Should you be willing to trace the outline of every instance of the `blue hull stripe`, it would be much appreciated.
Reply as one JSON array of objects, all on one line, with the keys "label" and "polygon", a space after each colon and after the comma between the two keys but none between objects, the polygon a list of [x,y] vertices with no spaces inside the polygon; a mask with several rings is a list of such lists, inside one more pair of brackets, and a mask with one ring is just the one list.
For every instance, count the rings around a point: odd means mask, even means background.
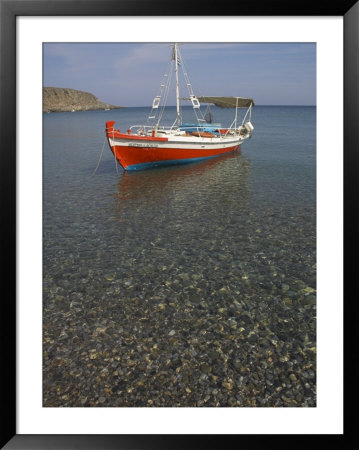
[{"label": "blue hull stripe", "polygon": [[126,170],[129,171],[133,171],[147,169],[147,168],[165,166],[171,165],[191,163],[209,159],[221,156],[224,156],[237,150],[233,150],[233,151],[216,155],[206,157],[194,158],[171,160],[155,161],[151,162],[132,165],[127,167]]}]

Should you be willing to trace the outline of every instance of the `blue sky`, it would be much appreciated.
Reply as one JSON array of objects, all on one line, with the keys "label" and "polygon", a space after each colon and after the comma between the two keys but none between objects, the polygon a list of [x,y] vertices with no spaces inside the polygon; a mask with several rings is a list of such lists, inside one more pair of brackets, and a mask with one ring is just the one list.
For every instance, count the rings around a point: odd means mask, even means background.
[{"label": "blue sky", "polygon": [[[204,95],[221,96],[236,96],[253,98],[257,105],[316,105],[316,47],[313,43],[185,43],[179,46],[194,92],[198,96]],[[44,43],[43,64],[43,86],[72,88],[92,93],[102,101],[118,106],[149,106],[156,95],[171,56],[171,44],[162,43]],[[174,93],[171,98],[167,104],[174,104]]]}]

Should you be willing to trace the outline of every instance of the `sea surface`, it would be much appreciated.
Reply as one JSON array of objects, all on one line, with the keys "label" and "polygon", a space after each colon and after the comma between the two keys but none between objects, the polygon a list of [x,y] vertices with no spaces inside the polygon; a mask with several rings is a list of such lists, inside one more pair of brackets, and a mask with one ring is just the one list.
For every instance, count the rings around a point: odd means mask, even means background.
[{"label": "sea surface", "polygon": [[[144,123],[149,108],[128,108],[120,110],[43,114],[43,407],[316,407],[316,107],[254,106],[252,120],[255,129],[252,138],[243,143],[241,152],[187,165],[156,168],[126,174],[115,161],[105,139],[105,121],[116,120],[116,127],[126,130],[131,125]],[[215,121],[229,126],[233,110],[213,108]],[[185,109],[183,121],[190,121],[189,110]],[[168,111],[174,119],[175,107]]]}]

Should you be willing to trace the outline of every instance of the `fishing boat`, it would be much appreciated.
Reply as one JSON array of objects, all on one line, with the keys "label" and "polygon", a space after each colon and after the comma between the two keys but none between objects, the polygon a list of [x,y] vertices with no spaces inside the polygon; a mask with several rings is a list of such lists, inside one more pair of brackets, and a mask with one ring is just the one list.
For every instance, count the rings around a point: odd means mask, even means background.
[{"label": "fishing boat", "polygon": [[[156,166],[194,162],[227,154],[239,150],[243,141],[251,137],[254,128],[251,122],[251,115],[254,104],[253,99],[233,96],[229,97],[206,96],[200,97],[195,96],[185,68],[184,62],[177,43],[173,43],[169,66],[164,75],[159,92],[153,100],[151,111],[144,125],[132,125],[125,132],[115,128],[115,121],[107,121],[105,130],[109,146],[116,159],[126,171],[140,170]],[[176,105],[176,118],[171,126],[162,126],[161,122],[169,92],[173,71],[175,75]],[[211,104],[223,108],[234,108],[235,112],[233,122],[226,127],[219,123],[212,123]],[[181,99],[191,102],[195,118],[193,123],[182,123]],[[180,98],[179,73],[181,67],[188,92],[188,97]],[[238,109],[246,109],[242,122],[238,119]],[[207,104],[207,113],[203,114],[201,110],[201,104]]]}]

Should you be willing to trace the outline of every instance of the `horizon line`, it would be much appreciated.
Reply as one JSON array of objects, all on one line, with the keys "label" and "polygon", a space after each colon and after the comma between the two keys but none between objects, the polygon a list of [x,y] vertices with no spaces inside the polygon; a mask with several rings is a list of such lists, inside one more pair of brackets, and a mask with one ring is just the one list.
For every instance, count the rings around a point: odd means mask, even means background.
[{"label": "horizon line", "polygon": [[[315,104],[255,104],[254,107],[259,106],[280,106],[284,107],[289,106],[306,107],[310,106],[311,107],[318,106]],[[121,108],[140,107],[147,107],[151,108],[153,106],[151,105],[143,105],[139,106],[121,106]],[[182,107],[186,107],[191,108],[193,107],[190,105],[182,105]],[[176,105],[166,105],[166,107],[176,107]],[[217,107],[220,109],[232,109],[230,108],[225,108]],[[242,109],[246,109],[244,108],[239,108]],[[215,105],[212,106],[215,107]]]}]

